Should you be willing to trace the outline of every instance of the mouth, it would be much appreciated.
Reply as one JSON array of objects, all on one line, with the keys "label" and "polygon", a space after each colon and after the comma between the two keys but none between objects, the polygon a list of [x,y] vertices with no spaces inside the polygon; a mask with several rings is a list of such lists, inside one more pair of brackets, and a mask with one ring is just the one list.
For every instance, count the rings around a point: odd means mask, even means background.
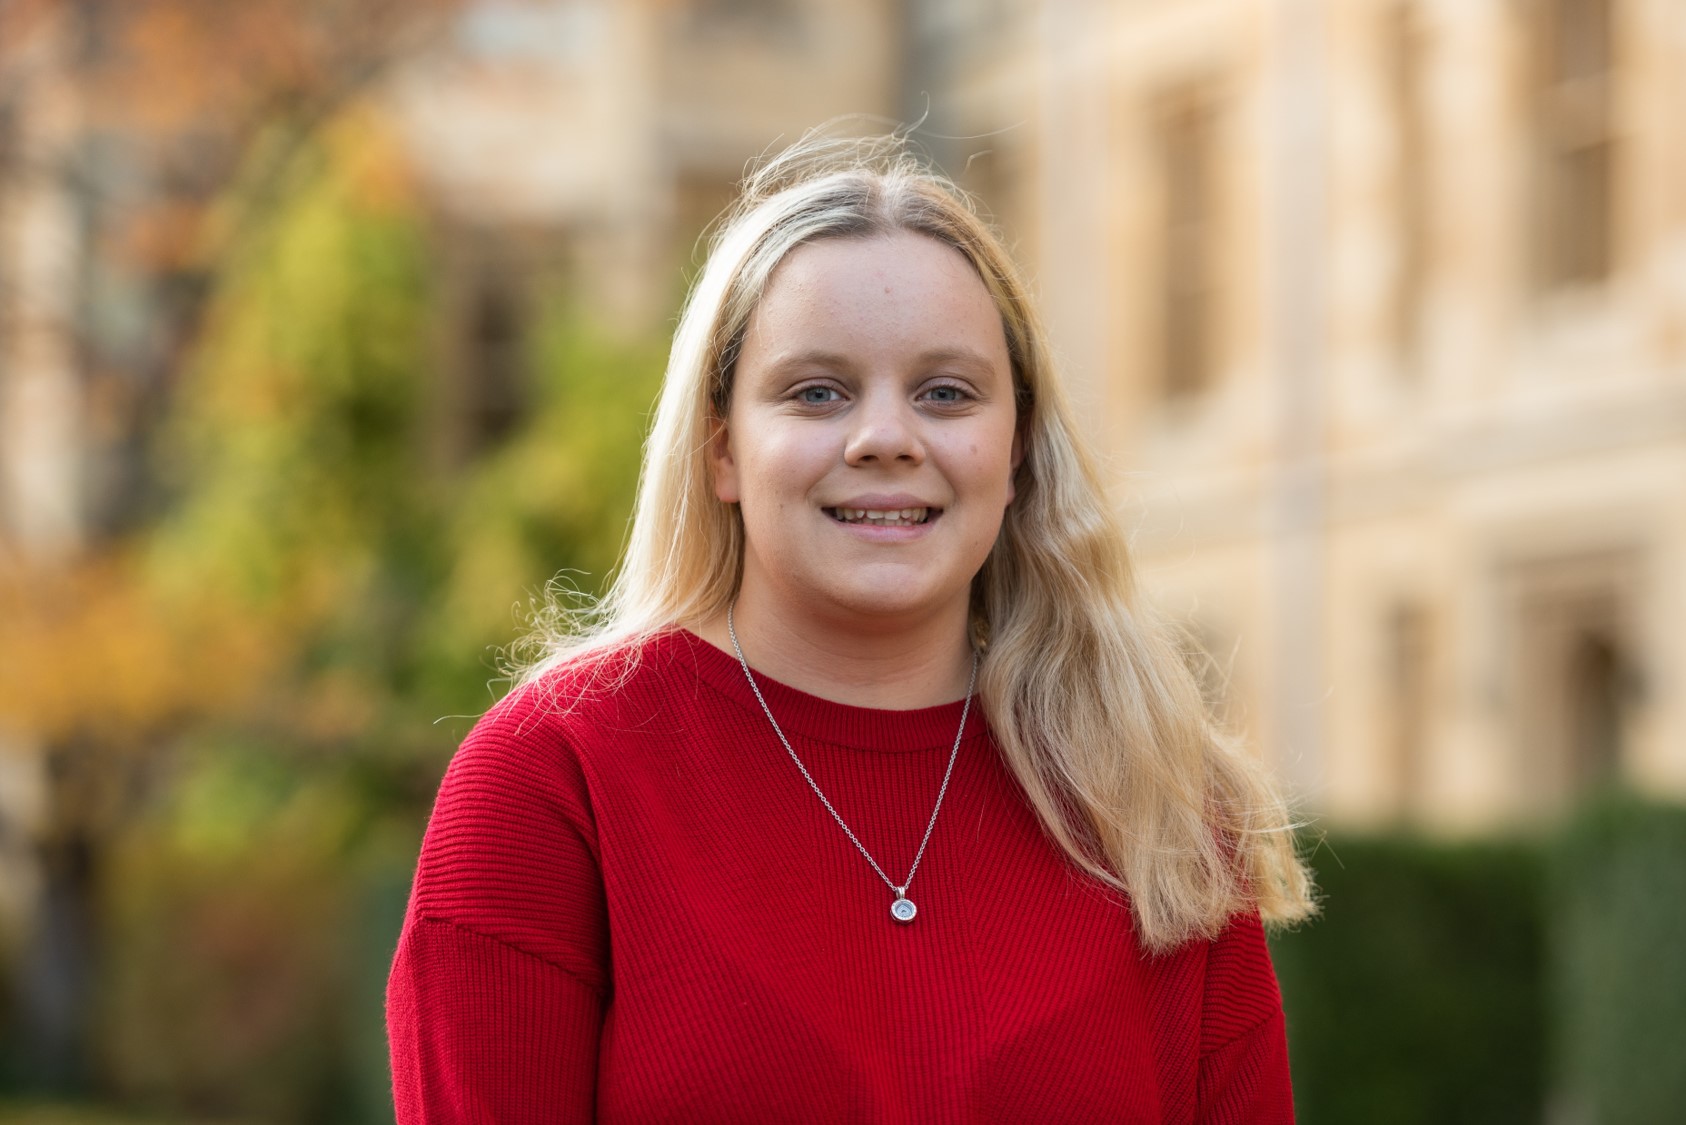
[{"label": "mouth", "polygon": [[941,515],[943,509],[927,507],[891,509],[867,509],[836,507],[829,507],[822,510],[831,518],[839,523],[880,527],[909,527],[922,525],[933,521]]}]

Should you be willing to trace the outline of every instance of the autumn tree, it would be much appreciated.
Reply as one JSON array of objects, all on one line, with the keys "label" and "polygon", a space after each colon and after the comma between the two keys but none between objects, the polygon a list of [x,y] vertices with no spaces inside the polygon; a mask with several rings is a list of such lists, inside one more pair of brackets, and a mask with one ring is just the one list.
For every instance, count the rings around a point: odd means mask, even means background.
[{"label": "autumn tree", "polygon": [[[79,399],[76,447],[52,452],[81,465],[79,550],[40,556],[24,541],[0,542],[0,721],[18,752],[36,755],[46,794],[33,840],[42,881],[29,931],[8,935],[20,968],[10,991],[24,1029],[23,1075],[63,1085],[88,1078],[88,1004],[100,930],[98,888],[112,831],[144,782],[152,752],[190,721],[260,681],[277,654],[260,634],[245,640],[211,627],[216,614],[204,601],[187,615],[161,602],[137,540],[152,517],[172,504],[151,470],[154,422],[168,412],[186,356],[194,352],[207,301],[250,253],[308,165],[318,137],[410,52],[438,32],[449,9],[447,0],[261,0],[231,4],[200,0],[8,0],[0,5],[0,217],[27,192],[74,219],[75,259],[47,280],[70,291],[36,292],[40,277],[0,265],[0,341],[48,334],[78,365],[68,389]],[[60,144],[30,144],[25,126],[37,118],[52,121]],[[37,304],[72,310],[73,318],[23,319]],[[27,372],[0,363],[0,380],[28,378]]]}]

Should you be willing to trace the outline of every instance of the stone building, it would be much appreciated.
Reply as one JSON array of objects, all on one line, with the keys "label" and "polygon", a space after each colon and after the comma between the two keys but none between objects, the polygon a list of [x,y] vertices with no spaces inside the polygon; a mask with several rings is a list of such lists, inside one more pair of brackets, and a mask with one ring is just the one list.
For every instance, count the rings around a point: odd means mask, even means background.
[{"label": "stone building", "polygon": [[1686,138],[1676,116],[1686,93],[1686,7],[1649,0],[1190,0],[1170,6],[1046,0],[1024,37],[1032,152],[1011,225],[1032,230],[1030,262],[1129,511],[1145,579],[1213,657],[1203,667],[1231,716],[1293,780],[1311,810],[1352,825],[1406,820],[1449,831],[1501,827],[1552,815],[1589,789],[1612,782],[1679,796],[1686,787],[1686,489]]}]

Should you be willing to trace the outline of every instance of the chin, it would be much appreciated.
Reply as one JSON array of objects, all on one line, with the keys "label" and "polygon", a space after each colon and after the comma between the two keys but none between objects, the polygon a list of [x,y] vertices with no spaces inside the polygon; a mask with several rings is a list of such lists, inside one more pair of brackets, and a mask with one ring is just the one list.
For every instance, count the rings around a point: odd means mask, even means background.
[{"label": "chin", "polygon": [[951,592],[922,589],[900,588],[890,583],[867,582],[859,586],[835,593],[829,600],[841,612],[876,622],[894,618],[913,618],[936,614],[955,606],[965,607],[969,605],[970,585],[957,596]]}]

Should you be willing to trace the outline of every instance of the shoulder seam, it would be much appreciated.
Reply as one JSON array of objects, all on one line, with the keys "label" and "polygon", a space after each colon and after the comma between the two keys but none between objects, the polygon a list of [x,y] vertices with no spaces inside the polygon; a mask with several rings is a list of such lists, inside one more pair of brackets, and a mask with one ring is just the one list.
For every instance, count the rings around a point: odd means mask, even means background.
[{"label": "shoulder seam", "polygon": [[1253,1024],[1216,1046],[1198,1053],[1198,1058],[1203,1061],[1257,1034],[1279,1016],[1279,1012],[1273,1011],[1267,1013]]},{"label": "shoulder seam", "polygon": [[587,979],[579,972],[520,946],[510,941],[449,918],[420,914],[416,921],[446,926],[495,944],[554,969],[568,977],[578,984],[604,999],[608,998],[608,989]]}]

